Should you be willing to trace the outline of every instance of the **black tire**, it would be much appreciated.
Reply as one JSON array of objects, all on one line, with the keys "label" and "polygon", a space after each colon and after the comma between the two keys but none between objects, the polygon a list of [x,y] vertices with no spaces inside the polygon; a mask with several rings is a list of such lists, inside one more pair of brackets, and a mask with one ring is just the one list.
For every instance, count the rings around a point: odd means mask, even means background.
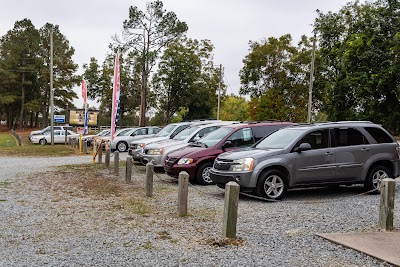
[{"label": "black tire", "polygon": [[261,174],[258,180],[256,190],[256,194],[261,197],[269,199],[273,199],[278,200],[282,199],[286,195],[288,185],[287,178],[281,171],[275,169],[271,169]]},{"label": "black tire", "polygon": [[371,168],[368,172],[364,185],[365,190],[367,191],[376,190],[370,193],[376,194],[380,194],[380,186],[381,180],[385,178],[389,178],[392,176],[391,173],[387,167],[379,165],[376,165]]},{"label": "black tire", "polygon": [[39,144],[43,145],[47,145],[45,144],[47,143],[45,138],[39,140]]},{"label": "black tire", "polygon": [[196,172],[196,182],[201,185],[210,185],[214,184],[209,175],[209,170],[212,168],[213,164],[212,162],[204,162],[206,163],[202,163],[198,168]]},{"label": "black tire", "polygon": [[128,146],[128,144],[126,142],[122,141],[121,141],[117,143],[116,148],[119,152],[125,152],[127,150]]}]

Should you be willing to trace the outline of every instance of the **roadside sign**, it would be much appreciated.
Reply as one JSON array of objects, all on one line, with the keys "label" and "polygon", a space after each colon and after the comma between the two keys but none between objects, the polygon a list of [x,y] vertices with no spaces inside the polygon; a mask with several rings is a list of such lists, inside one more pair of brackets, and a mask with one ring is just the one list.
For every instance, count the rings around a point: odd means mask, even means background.
[{"label": "roadside sign", "polygon": [[59,123],[65,123],[65,115],[54,115],[54,122]]},{"label": "roadside sign", "polygon": [[84,127],[77,127],[77,133],[82,134],[84,133]]}]

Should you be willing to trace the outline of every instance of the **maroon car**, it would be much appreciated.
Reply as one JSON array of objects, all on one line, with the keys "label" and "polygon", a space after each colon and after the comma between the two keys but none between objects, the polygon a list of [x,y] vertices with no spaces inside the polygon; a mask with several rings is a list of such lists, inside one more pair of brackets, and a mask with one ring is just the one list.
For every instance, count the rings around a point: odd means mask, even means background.
[{"label": "maroon car", "polygon": [[171,176],[177,177],[181,171],[186,171],[189,175],[191,180],[195,180],[199,184],[205,185],[213,183],[209,176],[209,171],[212,167],[215,159],[220,154],[227,151],[248,147],[255,143],[265,136],[283,127],[294,124],[290,122],[282,122],[270,121],[268,122],[254,122],[233,124],[222,127],[210,133],[204,137],[186,147],[169,154],[166,159],[163,166],[166,173]]}]

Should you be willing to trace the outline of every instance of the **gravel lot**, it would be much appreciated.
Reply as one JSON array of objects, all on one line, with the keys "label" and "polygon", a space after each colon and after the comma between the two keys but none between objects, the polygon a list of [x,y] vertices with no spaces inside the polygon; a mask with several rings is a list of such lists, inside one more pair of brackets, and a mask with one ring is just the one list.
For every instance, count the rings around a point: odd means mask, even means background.
[{"label": "gravel lot", "polygon": [[[184,218],[176,217],[177,182],[160,172],[155,177],[154,198],[144,197],[144,166],[135,167],[131,186],[123,182],[124,170],[122,166],[119,179],[103,168],[94,169],[90,165],[70,169],[52,167],[68,164],[92,163],[89,156],[80,157],[46,158],[0,158],[0,245],[0,266],[341,266],[391,266],[363,254],[331,243],[317,236],[319,233],[377,231],[379,195],[359,195],[363,189],[357,186],[332,189],[315,189],[290,191],[283,202],[267,203],[244,196],[239,201],[238,235],[240,242],[223,246],[212,245],[221,241],[224,192],[216,187],[189,186],[189,216]],[[400,229],[400,182],[397,178],[395,213],[395,229]]]}]

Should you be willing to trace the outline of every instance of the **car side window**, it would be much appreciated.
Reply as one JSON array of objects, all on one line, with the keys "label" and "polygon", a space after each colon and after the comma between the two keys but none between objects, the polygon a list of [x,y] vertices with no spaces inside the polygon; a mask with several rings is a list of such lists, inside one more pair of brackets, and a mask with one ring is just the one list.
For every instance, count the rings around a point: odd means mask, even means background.
[{"label": "car side window", "polygon": [[188,125],[181,125],[180,127],[179,125],[171,135],[172,137],[176,135],[180,132],[190,126]]},{"label": "car side window", "polygon": [[147,133],[147,128],[141,128],[143,129],[138,129],[135,133],[135,135],[146,135]]},{"label": "car side window", "polygon": [[58,131],[56,132],[54,132],[54,136],[59,136],[60,134],[60,132]]},{"label": "car side window", "polygon": [[155,134],[159,132],[159,128],[148,128],[148,134]]},{"label": "car side window", "polygon": [[343,146],[347,146],[358,145],[367,144],[369,143],[365,136],[359,131],[357,129],[351,128],[335,128],[334,130],[336,146],[340,147]]},{"label": "car side window", "polygon": [[193,136],[191,140],[192,142],[195,137],[201,138],[209,133],[213,131],[217,128],[219,127],[213,126],[211,127],[209,127],[201,129],[194,137]]},{"label": "car side window", "polygon": [[375,127],[365,127],[365,130],[375,139],[377,143],[393,143],[393,141],[392,137],[387,134],[386,132],[379,128]]},{"label": "car side window", "polygon": [[61,130],[61,127],[59,126],[54,126],[54,130]]},{"label": "car side window", "polygon": [[296,146],[298,146],[303,143],[307,143],[311,145],[312,149],[317,149],[328,148],[329,146],[329,129],[323,129],[315,131],[309,133],[305,136],[298,142]]},{"label": "car side window", "polygon": [[227,140],[232,142],[232,147],[249,146],[253,144],[254,142],[254,140],[251,129],[249,128],[243,128],[233,133]]}]

